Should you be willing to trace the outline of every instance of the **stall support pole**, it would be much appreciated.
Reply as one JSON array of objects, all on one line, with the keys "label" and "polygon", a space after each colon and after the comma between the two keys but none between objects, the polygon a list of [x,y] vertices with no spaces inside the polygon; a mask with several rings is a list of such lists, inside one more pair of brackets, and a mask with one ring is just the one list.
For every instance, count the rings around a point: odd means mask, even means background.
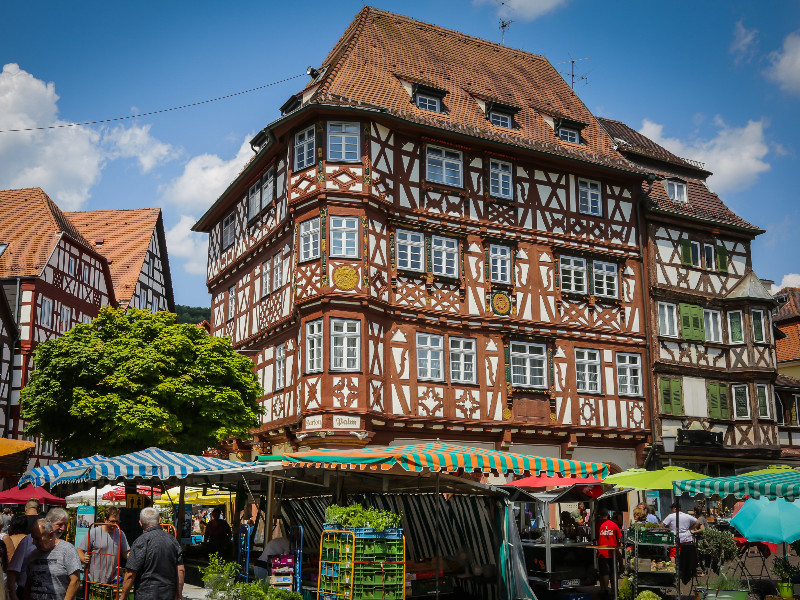
[{"label": "stall support pole", "polygon": [[265,520],[264,546],[271,541],[273,529],[273,515],[274,503],[275,483],[274,478],[270,476],[268,479],[266,495],[267,497],[267,502]]},{"label": "stall support pole", "polygon": [[183,537],[185,521],[185,482],[181,481],[180,485],[178,509],[178,513],[176,521],[176,530],[178,533],[179,542]]},{"label": "stall support pole", "polygon": [[440,552],[439,538],[440,532],[440,475],[438,470],[436,471],[435,520],[435,563],[434,567],[435,573],[435,598],[438,600],[440,595],[440,587],[439,568],[441,560],[439,556]]}]

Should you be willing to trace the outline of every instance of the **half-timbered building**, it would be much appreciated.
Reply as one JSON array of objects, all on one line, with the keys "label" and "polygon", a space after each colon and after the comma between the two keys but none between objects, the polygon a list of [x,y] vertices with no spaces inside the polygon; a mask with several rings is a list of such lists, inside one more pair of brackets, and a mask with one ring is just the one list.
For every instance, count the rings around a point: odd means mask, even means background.
[{"label": "half-timbered building", "polygon": [[361,11],[305,87],[281,107],[282,115],[251,140],[255,156],[194,227],[209,234],[208,286],[212,296],[212,331],[252,358],[264,389],[264,422],[251,444],[233,444],[239,453],[278,451],[281,447],[380,444],[437,439],[497,447],[534,454],[608,461],[622,468],[638,465],[650,431],[646,361],[646,319],[638,206],[643,174],[616,151],[614,142],[546,58],[367,7]]},{"label": "half-timbered building", "polygon": [[161,209],[155,208],[69,212],[65,214],[93,248],[107,259],[117,302],[121,308],[131,307],[156,311],[175,311],[174,299],[169,262],[166,250],[166,238]]},{"label": "half-timbered building", "polygon": [[781,457],[775,410],[775,381],[777,374],[771,311],[775,303],[768,289],[752,270],[751,241],[763,231],[734,214],[705,183],[710,173],[699,164],[679,157],[619,121],[599,119],[624,156],[649,174],[643,185],[645,226],[644,231],[648,309],[647,321],[653,376],[651,383],[655,419],[654,430],[657,441],[662,434],[677,437],[675,459],[714,475],[731,474],[736,467]]}]

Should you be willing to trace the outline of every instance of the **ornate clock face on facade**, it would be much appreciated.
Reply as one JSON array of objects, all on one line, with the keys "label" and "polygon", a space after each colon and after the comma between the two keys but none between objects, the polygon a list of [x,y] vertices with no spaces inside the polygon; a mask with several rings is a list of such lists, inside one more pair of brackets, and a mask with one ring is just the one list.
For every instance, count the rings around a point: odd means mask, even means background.
[{"label": "ornate clock face on facade", "polygon": [[345,290],[351,290],[356,287],[358,280],[358,273],[355,268],[345,265],[337,268],[334,272],[333,276],[334,282],[338,288]]},{"label": "ornate clock face on facade", "polygon": [[492,305],[493,311],[497,314],[502,315],[506,315],[510,313],[511,309],[511,301],[507,293],[497,293],[493,295],[492,301]]}]

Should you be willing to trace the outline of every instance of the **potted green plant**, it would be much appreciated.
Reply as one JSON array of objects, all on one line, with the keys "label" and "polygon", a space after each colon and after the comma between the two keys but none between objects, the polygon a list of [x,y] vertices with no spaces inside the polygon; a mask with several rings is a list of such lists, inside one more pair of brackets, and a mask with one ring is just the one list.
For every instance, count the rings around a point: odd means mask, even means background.
[{"label": "potted green plant", "polygon": [[628,577],[622,578],[622,580],[618,588],[617,593],[617,600],[633,600],[633,587],[632,583]]},{"label": "potted green plant", "polygon": [[205,588],[208,589],[207,597],[217,599],[227,599],[232,597],[232,590],[234,586],[234,580],[239,571],[239,565],[235,562],[226,561],[218,554],[214,553],[209,556],[208,566],[199,568]]},{"label": "potted green plant", "polygon": [[637,595],[635,600],[662,600],[661,596],[655,592],[650,590],[646,590],[641,592]]},{"label": "potted green plant", "polygon": [[706,527],[698,537],[697,550],[698,554],[705,559],[706,562],[715,573],[719,573],[722,565],[735,559],[738,555],[738,547],[732,533],[720,530],[710,527]]},{"label": "potted green plant", "polygon": [[800,567],[792,565],[789,561],[788,556],[783,557],[776,557],[771,570],[773,575],[782,581],[777,584],[779,595],[783,598],[793,598],[793,583],[790,581],[800,573]]},{"label": "potted green plant", "polygon": [[721,572],[717,575],[709,579],[706,600],[746,600],[750,590],[748,585],[739,578],[725,572]]}]

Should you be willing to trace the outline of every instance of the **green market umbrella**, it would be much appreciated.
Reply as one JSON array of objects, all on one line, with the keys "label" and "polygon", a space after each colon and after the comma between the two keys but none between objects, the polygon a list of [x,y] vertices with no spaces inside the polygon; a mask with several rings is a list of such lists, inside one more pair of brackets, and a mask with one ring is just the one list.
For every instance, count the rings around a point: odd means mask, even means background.
[{"label": "green market umbrella", "polygon": [[694,479],[702,479],[706,476],[681,467],[673,466],[667,466],[662,469],[650,471],[645,469],[633,468],[604,478],[603,483],[643,490],[673,490],[673,482]]},{"label": "green market umbrella", "polygon": [[796,471],[793,467],[786,465],[770,465],[769,467],[746,473],[746,475],[767,475],[785,473],[791,473]]}]

